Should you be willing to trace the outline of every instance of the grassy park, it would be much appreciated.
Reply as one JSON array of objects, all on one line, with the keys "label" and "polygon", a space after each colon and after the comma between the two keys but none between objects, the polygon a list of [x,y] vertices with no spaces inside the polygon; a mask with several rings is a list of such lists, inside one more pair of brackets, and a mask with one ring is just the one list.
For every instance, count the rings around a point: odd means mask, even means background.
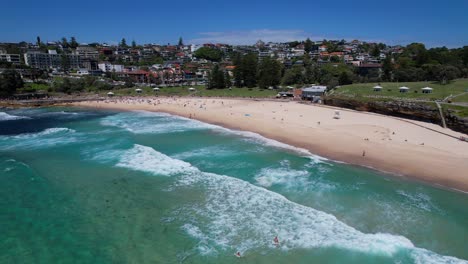
[{"label": "grassy park", "polygon": [[[195,91],[190,91],[188,86],[177,86],[175,87],[159,87],[159,91],[154,91],[152,87],[139,87],[142,91],[141,93],[137,93],[135,88],[127,88],[112,90],[113,93],[117,96],[131,96],[142,95],[146,96],[150,95],[165,96],[191,96],[214,97],[235,97],[260,98],[273,97],[279,92],[276,90],[271,90],[255,88],[238,88],[234,87],[231,89],[208,89],[204,86],[189,86],[195,88]],[[102,95],[106,95],[107,92],[101,91]]]},{"label": "grassy park", "polygon": [[[442,100],[450,96],[460,95],[453,99],[454,102],[468,102],[468,79],[458,79],[444,85],[436,82],[404,82],[398,83],[394,82],[372,83],[360,83],[342,86],[335,89],[329,93],[332,96],[336,96],[353,97],[357,98],[361,97],[365,98],[380,97],[396,98],[397,99],[402,98],[426,100],[432,101],[437,100]],[[421,88],[425,87],[429,87],[433,88],[433,92],[428,94],[422,93]],[[399,93],[399,87],[405,86],[411,89],[406,93]],[[383,87],[381,91],[374,91],[373,87],[377,85]]]}]

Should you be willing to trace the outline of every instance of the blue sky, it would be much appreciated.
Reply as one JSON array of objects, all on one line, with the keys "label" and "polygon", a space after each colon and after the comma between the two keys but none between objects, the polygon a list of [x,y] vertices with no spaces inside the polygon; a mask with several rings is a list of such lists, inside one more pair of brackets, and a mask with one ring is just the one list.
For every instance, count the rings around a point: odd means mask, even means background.
[{"label": "blue sky", "polygon": [[423,42],[429,47],[439,46],[456,47],[468,45],[468,0],[423,1],[415,0],[372,1],[368,0],[358,1],[343,0],[327,1],[306,0],[286,1],[282,0],[270,1],[241,0],[223,1],[204,0],[192,1],[179,0],[175,1],[142,0],[126,2],[101,0],[60,1],[46,0],[14,0],[2,4],[2,14],[0,18],[0,42],[35,41],[37,35],[44,41],[60,40],[63,36],[75,36],[80,43],[88,43],[93,41],[115,43],[126,37],[128,43],[134,40],[138,43],[176,43],[179,37],[183,37],[185,43],[195,43],[218,42],[233,44],[253,44],[259,39],[266,41],[282,41],[301,40],[309,37],[313,40],[324,39],[356,39],[383,42],[389,44],[407,44],[413,42]]}]

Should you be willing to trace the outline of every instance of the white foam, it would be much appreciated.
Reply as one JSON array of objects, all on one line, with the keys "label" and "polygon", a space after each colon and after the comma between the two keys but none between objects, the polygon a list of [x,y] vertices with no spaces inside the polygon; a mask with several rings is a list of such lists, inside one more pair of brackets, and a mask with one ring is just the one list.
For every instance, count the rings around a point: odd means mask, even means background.
[{"label": "white foam", "polygon": [[75,133],[76,131],[72,129],[66,128],[49,128],[37,133],[29,133],[21,134],[14,136],[13,137],[13,138],[22,139],[34,138],[46,136],[55,134],[64,133],[62,134],[69,133]]},{"label": "white foam", "polygon": [[155,175],[169,176],[186,172],[198,170],[190,164],[181,160],[173,159],[161,153],[156,151],[152,148],[136,144],[131,150],[125,151],[120,160],[117,166],[139,171],[149,172]]},{"label": "white foam", "polygon": [[215,153],[216,157],[225,157],[235,155],[235,153],[224,146],[217,145],[215,146],[211,146],[202,148],[198,148],[193,150],[187,151],[173,155],[172,157],[176,159],[184,159],[196,157],[212,157]]},{"label": "white foam", "polygon": [[311,174],[307,171],[303,170],[295,170],[287,168],[263,168],[260,172],[255,178],[256,182],[261,186],[266,187],[270,187],[274,185],[285,185],[289,187],[294,186],[302,186],[307,185],[309,175]]},{"label": "white foam", "polygon": [[66,144],[76,142],[78,141],[78,136],[75,130],[67,128],[49,128],[40,132],[34,133],[27,133],[11,136],[0,136],[0,149],[32,148],[43,148]]},{"label": "white foam", "polygon": [[30,117],[24,116],[17,116],[8,114],[4,112],[0,112],[0,121],[8,121],[13,120],[26,119],[30,119]]},{"label": "white foam", "polygon": [[105,126],[110,126],[119,127],[135,134],[152,134],[176,132],[180,132],[194,130],[210,129],[219,132],[231,135],[236,135],[246,140],[268,146],[292,151],[308,157],[317,163],[327,161],[328,159],[311,153],[305,149],[292,146],[272,139],[266,138],[257,133],[230,129],[179,116],[172,115],[165,113],[145,111],[134,111],[127,113],[121,113],[102,119],[101,124]]},{"label": "white foam", "polygon": [[408,193],[403,190],[398,190],[395,192],[400,195],[405,197],[407,202],[410,206],[413,206],[429,212],[433,210],[431,209],[439,210],[439,208],[432,203],[431,198],[427,195],[423,193],[419,193],[415,194]]},{"label": "white foam", "polygon": [[250,184],[235,178],[208,173],[201,173],[198,177],[191,175],[187,183],[191,185],[201,183],[206,187],[208,194],[205,205],[193,208],[195,214],[210,223],[198,226],[205,239],[225,249],[235,250],[240,249],[245,251],[255,248],[272,248],[272,238],[278,234],[281,241],[281,248],[285,250],[297,248],[336,247],[391,257],[402,250],[408,250],[416,260],[430,258],[425,252],[429,252],[433,255],[438,256],[439,263],[462,263],[462,261],[452,257],[441,256],[432,252],[414,247],[411,241],[401,236],[380,233],[374,234],[365,234],[341,222],[331,215],[314,209],[291,202],[281,195]]},{"label": "white foam", "polygon": [[181,227],[188,234],[200,241],[198,249],[205,254],[213,251],[215,245],[218,249],[243,252],[256,248],[273,248],[272,240],[274,236],[278,235],[281,242],[281,249],[286,250],[298,248],[335,247],[392,257],[402,250],[408,251],[415,260],[422,263],[427,259],[437,259],[438,263],[464,263],[463,261],[452,257],[441,256],[432,252],[414,247],[411,241],[401,236],[381,233],[373,234],[365,234],[349,226],[327,213],[289,201],[283,196],[239,179],[226,176],[202,172],[188,163],[171,158],[151,148],[137,145],[125,153],[117,166],[148,172],[157,175],[179,175],[175,190],[181,187],[185,188],[202,187],[206,196],[203,203],[186,206],[184,210],[177,211],[177,216],[191,221]]},{"label": "white foam", "polygon": [[135,134],[156,134],[167,133],[182,132],[192,130],[197,130],[208,129],[212,126],[198,122],[191,122],[190,119],[176,118],[166,114],[156,113],[144,111],[137,111],[139,112],[121,113],[101,119],[101,125],[108,126],[118,127]]}]

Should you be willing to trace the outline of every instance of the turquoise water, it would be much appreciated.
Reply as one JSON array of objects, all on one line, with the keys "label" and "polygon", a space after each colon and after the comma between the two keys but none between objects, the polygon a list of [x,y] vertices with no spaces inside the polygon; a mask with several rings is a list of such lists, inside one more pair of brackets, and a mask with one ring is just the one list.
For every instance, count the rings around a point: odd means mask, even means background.
[{"label": "turquoise water", "polygon": [[[249,133],[230,130],[207,124],[160,113],[140,112],[100,112],[76,108],[43,108],[35,109],[4,110],[0,114],[0,263],[321,263],[468,263],[468,199],[466,194],[447,191],[393,177],[369,170],[320,158],[305,151]],[[280,246],[272,243],[275,236],[279,236]],[[233,256],[237,251],[242,252],[241,260]]]}]

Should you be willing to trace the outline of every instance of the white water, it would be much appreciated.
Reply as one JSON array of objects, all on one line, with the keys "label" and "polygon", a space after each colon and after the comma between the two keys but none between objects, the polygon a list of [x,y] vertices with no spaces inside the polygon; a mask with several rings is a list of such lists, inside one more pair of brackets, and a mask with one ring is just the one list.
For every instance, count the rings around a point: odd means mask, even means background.
[{"label": "white water", "polygon": [[[283,196],[239,179],[226,176],[202,172],[187,162],[171,158],[149,147],[137,145],[130,149],[122,152],[119,160],[114,166],[122,167],[151,174],[157,176],[174,176],[177,181],[172,190],[176,191],[181,188],[202,188],[205,196],[204,203],[185,206],[183,219],[191,219],[181,227],[187,234],[199,240],[198,249],[202,254],[209,254],[221,250],[240,251],[245,254],[252,250],[273,247],[272,240],[274,236],[278,235],[281,242],[281,249],[286,250],[300,248],[335,247],[391,257],[401,251],[408,251],[417,263],[468,263],[453,257],[441,256],[428,250],[417,248],[406,238],[401,236],[381,233],[373,234],[365,234],[340,221],[330,214],[308,207],[290,201]],[[300,172],[291,176],[302,177]]]},{"label": "white water", "polygon": [[0,112],[0,121],[6,121],[22,119],[30,119],[29,117],[23,116],[17,116],[8,114],[4,112]]},{"label": "white water", "polygon": [[182,132],[194,130],[212,130],[216,132],[228,135],[235,135],[240,137],[247,141],[286,150],[293,151],[309,158],[315,162],[323,162],[329,160],[325,158],[311,153],[305,149],[296,147],[271,139],[265,138],[259,134],[247,131],[234,130],[202,122],[195,120],[163,113],[144,111],[134,111],[130,113],[122,113],[104,118],[101,122],[102,125],[122,128],[132,133],[139,134],[156,134]]},{"label": "white water", "polygon": [[34,133],[29,133],[21,134],[13,136],[0,136],[0,149],[8,149],[31,148],[44,148],[67,144],[77,142],[79,141],[78,137],[79,137],[75,130],[67,128],[49,128],[40,132]]}]

